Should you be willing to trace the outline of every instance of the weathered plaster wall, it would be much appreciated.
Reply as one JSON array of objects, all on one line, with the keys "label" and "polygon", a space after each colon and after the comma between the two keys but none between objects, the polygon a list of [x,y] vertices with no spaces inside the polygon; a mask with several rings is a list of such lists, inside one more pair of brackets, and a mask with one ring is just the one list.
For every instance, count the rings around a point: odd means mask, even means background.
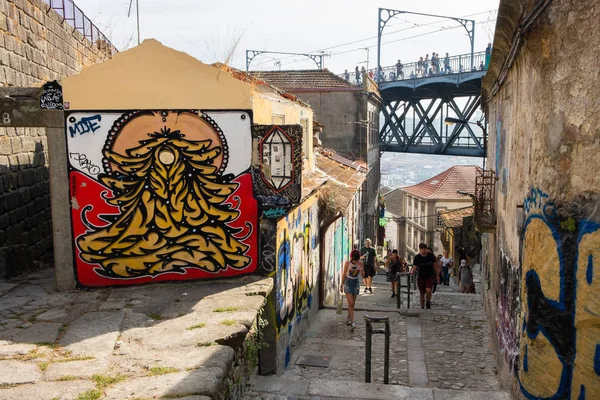
[{"label": "weathered plaster wall", "polygon": [[313,195],[277,223],[277,272],[275,277],[276,297],[277,351],[277,373],[282,373],[291,361],[293,349],[309,326],[318,311],[319,240],[318,195]]},{"label": "weathered plaster wall", "polygon": [[367,161],[367,154],[362,153],[358,145],[361,132],[361,125],[357,122],[363,117],[360,110],[362,97],[359,91],[340,91],[338,92],[292,92],[297,96],[310,105],[314,112],[316,119],[325,126],[320,137],[323,148],[330,148],[334,149],[341,154],[347,157],[356,157]]},{"label": "weathered plaster wall", "polygon": [[[0,118],[0,274],[17,274],[32,266],[33,260],[44,259],[51,254],[52,244],[48,174],[48,146],[45,128],[8,128],[6,122]],[[109,57],[108,53],[86,39],[52,10],[48,10],[48,5],[39,0],[2,0],[0,4],[0,86],[13,86],[24,87],[39,86],[45,82],[76,74],[85,66],[103,61]]]},{"label": "weathered plaster wall", "polygon": [[308,165],[310,169],[314,169],[315,159],[313,149],[313,111],[309,107],[301,105],[301,103],[286,99],[277,94],[258,90],[255,90],[252,99],[253,121],[256,124],[272,124],[272,116],[277,115],[284,116],[285,124],[297,124],[302,125],[303,120],[306,120],[307,131],[303,133],[303,140],[302,147],[304,156],[308,161]]},{"label": "weathered plaster wall", "polygon": [[[597,51],[600,47],[600,36],[588,32],[597,32],[600,9],[600,1],[556,0],[550,5],[523,39],[523,45],[499,90],[486,106],[489,126],[489,164],[498,175],[496,204],[498,221],[496,231],[485,238],[484,272],[486,305],[493,324],[501,377],[523,397],[531,398],[592,399],[600,397],[600,299],[597,295],[600,282],[596,265],[600,250],[600,175],[594,173],[600,166],[600,97],[600,72],[597,61]],[[501,2],[499,22],[508,17],[507,7],[514,11],[516,1]],[[512,24],[500,23],[494,46],[511,37],[510,32],[502,32],[500,27]],[[496,77],[491,69],[483,86],[490,88]],[[526,15],[532,8],[525,2],[522,6]],[[502,64],[502,58],[496,55],[495,66]]]}]

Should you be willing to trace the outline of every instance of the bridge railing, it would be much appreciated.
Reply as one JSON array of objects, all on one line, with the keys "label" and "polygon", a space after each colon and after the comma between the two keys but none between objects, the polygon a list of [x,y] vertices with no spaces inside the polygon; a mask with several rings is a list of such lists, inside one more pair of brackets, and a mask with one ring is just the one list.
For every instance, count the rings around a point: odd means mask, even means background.
[{"label": "bridge railing", "polygon": [[117,49],[89,18],[76,6],[72,0],[41,0],[48,5],[47,12],[51,9],[55,10],[64,20],[87,39],[100,50],[111,55],[115,55],[118,51]]},{"label": "bridge railing", "polygon": [[[388,82],[431,77],[467,72],[483,70],[487,70],[485,51],[474,53],[472,58],[471,53],[447,57],[441,57],[434,63],[430,60],[413,62],[405,64],[401,66],[393,65],[382,67],[380,82]],[[347,76],[344,74],[337,75],[343,78],[354,84],[358,83],[354,71]],[[377,69],[370,69],[365,71],[376,80]]]}]

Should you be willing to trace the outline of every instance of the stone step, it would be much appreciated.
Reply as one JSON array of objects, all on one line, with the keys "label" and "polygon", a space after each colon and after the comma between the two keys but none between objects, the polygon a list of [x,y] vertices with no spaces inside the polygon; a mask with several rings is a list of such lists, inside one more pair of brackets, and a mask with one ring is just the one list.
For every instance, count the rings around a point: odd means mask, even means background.
[{"label": "stone step", "polygon": [[511,400],[510,394],[502,391],[476,391],[444,390],[435,388],[413,387],[349,381],[339,381],[320,379],[307,380],[303,379],[292,379],[279,377],[274,376],[259,376],[254,379],[244,397],[247,400],[255,399],[272,400],[278,400],[295,399],[300,400],[316,398],[327,399],[359,399],[382,400],[396,399],[401,400],[407,399],[418,400]]}]

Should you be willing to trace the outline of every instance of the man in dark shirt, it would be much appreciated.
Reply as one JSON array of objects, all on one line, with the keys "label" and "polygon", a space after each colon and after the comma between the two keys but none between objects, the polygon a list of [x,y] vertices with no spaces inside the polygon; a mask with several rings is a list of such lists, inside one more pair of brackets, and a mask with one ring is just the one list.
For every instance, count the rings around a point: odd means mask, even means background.
[{"label": "man in dark shirt", "polygon": [[368,291],[373,294],[372,287],[372,280],[375,273],[376,253],[375,249],[371,245],[371,239],[366,239],[364,243],[366,245],[361,250],[361,258],[363,262],[364,266],[364,273],[365,293]]},{"label": "man in dark shirt", "polygon": [[416,269],[418,268],[418,274],[417,283],[420,293],[420,300],[421,308],[425,308],[425,297],[427,310],[431,308],[431,298],[433,285],[437,282],[439,284],[439,274],[437,258],[432,253],[428,253],[426,244],[422,242],[419,246],[419,254],[414,257],[413,262],[413,267],[410,274],[414,274]]}]

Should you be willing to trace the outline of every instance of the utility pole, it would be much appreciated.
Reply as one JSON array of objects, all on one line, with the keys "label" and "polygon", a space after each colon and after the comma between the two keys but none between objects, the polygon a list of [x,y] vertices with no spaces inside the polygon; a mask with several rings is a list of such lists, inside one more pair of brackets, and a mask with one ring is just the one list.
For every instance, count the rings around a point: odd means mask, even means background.
[{"label": "utility pole", "polygon": [[[140,27],[139,8],[139,0],[136,0],[136,4],[137,28],[137,40],[138,46],[140,43]],[[130,0],[130,2],[128,14],[128,18],[130,17],[133,0]]]}]

